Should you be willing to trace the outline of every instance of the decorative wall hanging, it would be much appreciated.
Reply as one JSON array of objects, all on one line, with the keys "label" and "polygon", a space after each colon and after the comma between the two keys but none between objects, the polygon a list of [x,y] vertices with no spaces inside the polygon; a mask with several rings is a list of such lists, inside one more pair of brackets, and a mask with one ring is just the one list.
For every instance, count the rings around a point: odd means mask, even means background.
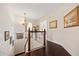
[{"label": "decorative wall hanging", "polygon": [[10,44],[12,44],[12,36],[10,36]]},{"label": "decorative wall hanging", "polygon": [[39,31],[39,25],[37,25],[36,28],[37,31]]},{"label": "decorative wall hanging", "polygon": [[14,46],[14,40],[12,40],[12,46]]},{"label": "decorative wall hanging", "polygon": [[66,15],[64,17],[64,28],[72,27],[77,26],[79,26],[79,6],[78,6],[75,8]]},{"label": "decorative wall hanging", "polygon": [[49,27],[50,29],[57,28],[57,20],[54,20],[49,22]]},{"label": "decorative wall hanging", "polygon": [[4,40],[6,41],[10,38],[10,34],[9,31],[4,31]]},{"label": "decorative wall hanging", "polygon": [[33,26],[32,29],[32,31],[35,31],[36,30],[36,26]]},{"label": "decorative wall hanging", "polygon": [[23,39],[23,33],[16,33],[17,37],[17,39]]}]

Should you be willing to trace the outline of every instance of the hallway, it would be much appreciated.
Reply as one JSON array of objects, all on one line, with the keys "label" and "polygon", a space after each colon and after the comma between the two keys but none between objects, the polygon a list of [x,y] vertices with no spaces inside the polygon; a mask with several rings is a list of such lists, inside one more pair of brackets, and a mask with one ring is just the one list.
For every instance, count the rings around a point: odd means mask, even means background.
[{"label": "hallway", "polygon": [[[68,56],[79,56],[79,3],[0,3],[0,56],[15,56],[16,54],[23,53],[24,53],[25,49],[25,47],[24,49],[27,39],[28,41],[29,36],[32,36],[30,37],[31,39],[31,44],[27,44],[26,47],[26,52],[28,52],[28,47],[29,49],[28,45],[29,45],[33,48],[30,49],[32,50],[40,46],[43,46],[44,40],[43,41],[44,37],[43,34],[45,33],[40,33],[40,34],[36,32],[41,32],[41,31],[43,32],[45,28],[46,33],[46,37],[45,37],[47,41],[47,45],[46,48],[41,48],[37,50],[31,52],[30,55],[32,56],[36,55],[41,56],[45,55],[44,56],[48,55],[46,56],[54,56],[58,55],[57,56],[61,55]],[[32,33],[28,36],[29,32],[28,34],[29,27],[32,32],[33,32],[33,31],[37,33]],[[38,38],[38,39],[35,38],[39,37]],[[25,54],[21,54],[23,55]],[[39,41],[36,41],[37,40]]]}]

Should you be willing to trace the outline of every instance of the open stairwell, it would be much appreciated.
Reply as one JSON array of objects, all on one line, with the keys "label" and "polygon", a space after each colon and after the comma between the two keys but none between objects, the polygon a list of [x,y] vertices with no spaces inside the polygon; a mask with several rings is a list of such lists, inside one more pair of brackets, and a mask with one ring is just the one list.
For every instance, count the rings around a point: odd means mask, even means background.
[{"label": "open stairwell", "polygon": [[[53,42],[47,41],[45,36],[46,34],[45,29],[44,31],[30,31],[30,28],[29,30],[28,33],[29,31],[28,35],[28,39],[26,41],[24,48],[24,52],[20,54],[16,55],[17,56],[72,56],[64,49],[65,48],[60,45]],[[40,32],[44,32],[44,37],[43,35],[44,40],[43,41],[40,39],[39,38],[35,40],[36,39],[31,39],[30,34],[30,32],[33,32],[31,33],[36,32],[34,33]]]}]

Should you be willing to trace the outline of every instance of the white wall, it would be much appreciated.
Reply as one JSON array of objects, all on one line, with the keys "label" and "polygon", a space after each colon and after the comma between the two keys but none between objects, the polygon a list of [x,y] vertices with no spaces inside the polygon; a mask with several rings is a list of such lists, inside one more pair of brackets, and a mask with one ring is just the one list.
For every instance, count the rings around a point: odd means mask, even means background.
[{"label": "white wall", "polygon": [[[53,17],[55,21],[56,18],[57,22],[57,28],[55,29],[49,29],[49,26],[48,29],[48,40],[55,42],[61,45],[72,55],[79,55],[79,46],[78,48],[79,42],[79,32],[78,34],[79,30],[79,26],[68,28],[64,28],[64,16],[70,11],[78,5],[79,4],[65,4],[64,6],[64,3],[62,8],[59,8],[59,11],[57,8],[54,12],[53,10],[48,16],[45,16],[49,18],[46,19],[45,17],[43,20],[45,19],[49,21],[47,22],[50,23],[48,22],[52,19],[49,17]],[[50,24],[48,24],[48,25],[49,25]]]},{"label": "white wall", "polygon": [[10,40],[4,41],[4,31],[10,31],[10,35],[14,36],[13,35],[13,24],[12,26],[13,22],[11,20],[10,15],[8,11],[8,9],[5,4],[0,4],[0,55],[4,56],[5,55],[14,55],[14,52],[13,47],[14,46],[10,45]]},{"label": "white wall", "polygon": [[48,27],[47,26],[47,20],[44,20],[38,24],[40,25],[39,28],[40,26],[40,30],[42,30],[46,29],[46,32]]},{"label": "white wall", "polygon": [[[16,54],[24,52],[24,47],[26,40],[26,39],[22,38],[24,39],[17,39],[16,35],[17,37],[16,33],[24,33],[25,31],[24,25],[23,25],[16,21],[16,20],[19,18],[15,17],[15,23],[14,27],[15,35],[15,39],[14,50],[14,54]],[[34,50],[34,48],[41,46],[43,45],[38,42],[34,40],[36,39],[33,39],[32,37],[31,41],[32,39],[31,44],[31,49]],[[32,28],[32,24],[31,23],[27,21],[28,22],[27,25],[27,32],[30,26],[31,30]],[[28,48],[29,47],[26,47],[26,52]]]},{"label": "white wall", "polygon": [[24,27],[20,24],[17,22],[16,21],[14,26],[15,30],[15,36],[14,49],[14,54],[18,54],[19,53],[24,52],[24,46],[25,42],[24,38],[22,39],[17,39],[17,37],[16,33],[24,33]]},{"label": "white wall", "polygon": [[[24,21],[23,23],[24,19],[25,18],[18,16],[20,15],[15,15],[14,13],[14,20],[15,18],[14,25],[15,36],[14,40],[15,39],[14,52],[14,54],[16,54],[24,52],[24,46],[27,39],[24,38],[25,37],[24,32],[25,34],[25,26],[23,25]],[[23,33],[23,38],[24,39],[17,39],[17,37],[16,33]],[[32,29],[32,25],[28,20],[27,23],[27,32],[30,26],[31,30]],[[28,49],[28,48],[29,47],[25,48]],[[17,20],[18,19],[20,20]]]}]

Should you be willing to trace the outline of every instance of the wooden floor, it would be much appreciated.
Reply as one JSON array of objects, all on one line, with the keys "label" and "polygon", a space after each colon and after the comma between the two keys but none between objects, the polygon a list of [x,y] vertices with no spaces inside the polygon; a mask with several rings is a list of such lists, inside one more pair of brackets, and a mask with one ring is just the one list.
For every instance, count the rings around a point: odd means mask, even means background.
[{"label": "wooden floor", "polygon": [[48,41],[47,42],[47,47],[46,48],[44,47],[37,50],[31,52],[25,55],[24,53],[17,56],[71,56],[63,47],[55,43]]}]

